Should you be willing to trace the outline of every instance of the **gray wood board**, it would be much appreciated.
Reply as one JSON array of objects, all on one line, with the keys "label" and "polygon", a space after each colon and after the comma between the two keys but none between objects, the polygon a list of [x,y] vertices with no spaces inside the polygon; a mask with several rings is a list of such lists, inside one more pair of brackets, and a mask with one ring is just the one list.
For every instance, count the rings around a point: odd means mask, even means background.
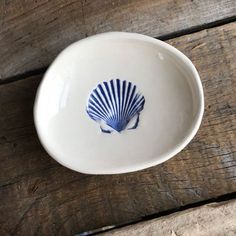
[{"label": "gray wood board", "polygon": [[126,31],[146,34],[154,37],[158,37],[172,33],[190,29],[217,21],[236,16],[236,5],[234,0],[196,0],[192,1],[182,0],[132,0],[128,1],[124,0],[117,1],[109,0],[105,1],[101,0],[80,0],[76,1],[66,0],[47,1],[47,0],[36,1],[32,0],[24,1],[2,1],[0,6],[0,80],[1,80],[27,72],[48,66],[60,51],[73,42],[90,35],[108,31]]},{"label": "gray wood board", "polygon": [[224,235],[230,235],[232,236],[236,234],[236,200],[232,200],[224,202],[207,204],[201,207],[178,212],[177,213],[151,220],[152,221],[146,221],[119,229],[110,231],[106,233],[99,234],[99,236],[135,236],[139,235],[144,236],[159,236],[157,235],[166,236],[179,236],[177,235],[188,236],[213,235],[217,236]]}]

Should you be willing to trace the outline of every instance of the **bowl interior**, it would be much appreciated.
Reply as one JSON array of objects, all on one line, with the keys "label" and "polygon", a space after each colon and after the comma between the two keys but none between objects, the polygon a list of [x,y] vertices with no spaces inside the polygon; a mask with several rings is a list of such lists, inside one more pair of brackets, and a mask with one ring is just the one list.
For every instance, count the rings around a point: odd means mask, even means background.
[{"label": "bowl interior", "polygon": [[[48,70],[39,88],[35,104],[35,123],[41,142],[50,155],[62,164],[70,168],[84,173],[101,174],[123,173],[148,167],[165,161],[181,150],[191,139],[195,134],[199,126],[203,110],[203,98],[201,84],[197,73],[193,65],[182,53],[170,46],[160,41],[141,35],[125,33],[109,33],[88,38],[73,44],[64,50],[56,59]],[[90,118],[86,111],[89,95],[98,84],[104,81],[118,79],[134,83],[145,98],[145,105],[140,114],[138,128],[119,132],[105,133],[101,132],[99,124]]]}]

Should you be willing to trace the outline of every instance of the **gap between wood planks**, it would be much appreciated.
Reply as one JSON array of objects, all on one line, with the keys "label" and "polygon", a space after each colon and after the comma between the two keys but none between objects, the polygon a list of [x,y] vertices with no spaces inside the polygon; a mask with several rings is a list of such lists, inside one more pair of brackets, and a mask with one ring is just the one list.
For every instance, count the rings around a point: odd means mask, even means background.
[{"label": "gap between wood planks", "polygon": [[217,203],[226,201],[234,199],[236,199],[236,192],[231,193],[227,194],[217,197],[218,198],[213,198],[206,200],[194,203],[188,204],[184,206],[161,212],[143,217],[140,220],[127,223],[127,224],[116,225],[103,227],[104,228],[95,229],[87,232],[83,232],[76,234],[76,236],[85,235],[90,235],[88,236],[96,235],[117,229],[136,224],[142,222],[154,219],[172,214],[178,212],[193,208],[195,208],[206,205],[207,204],[216,202]]},{"label": "gap between wood planks", "polygon": [[[231,23],[236,21],[236,14],[235,16],[229,17],[224,19],[209,23],[182,30],[167,34],[156,38],[163,41],[165,41],[171,39],[180,37],[186,35],[198,32],[204,30],[212,28],[217,27]],[[40,74],[45,73],[48,67],[43,67],[37,69],[13,76],[0,80],[0,85],[2,85],[10,83],[16,81],[25,79],[31,76]]]}]

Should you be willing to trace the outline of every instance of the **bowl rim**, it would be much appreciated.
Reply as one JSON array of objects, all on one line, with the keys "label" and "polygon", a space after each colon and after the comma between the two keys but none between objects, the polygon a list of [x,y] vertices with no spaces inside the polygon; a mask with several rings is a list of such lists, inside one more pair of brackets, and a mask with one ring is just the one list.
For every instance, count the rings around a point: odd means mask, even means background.
[{"label": "bowl rim", "polygon": [[[182,150],[186,147],[196,134],[200,126],[203,117],[204,109],[204,96],[202,84],[198,73],[195,67],[189,58],[180,51],[167,43],[152,37],[137,33],[121,32],[113,31],[115,32],[109,32],[97,34],[80,40],[75,42],[71,44],[61,51],[48,68],[41,81],[39,85],[36,93],[34,105],[33,110],[33,115],[35,127],[39,138],[40,142],[48,154],[55,160],[62,165],[68,168],[81,173],[88,174],[95,174],[99,175],[110,174],[119,174],[132,172],[145,169],[162,163],[168,160],[173,157]],[[198,90],[199,98],[199,105],[197,113],[195,118],[192,122],[188,131],[184,139],[183,139],[169,151],[155,159],[147,161],[137,164],[131,165],[127,167],[118,167],[110,168],[108,172],[107,169],[104,171],[99,170],[99,171],[94,170],[94,171],[85,170],[67,163],[63,160],[57,157],[55,151],[48,147],[46,137],[40,129],[39,121],[37,113],[38,113],[38,102],[42,93],[42,86],[45,82],[48,74],[52,65],[57,62],[58,58],[62,56],[64,52],[71,48],[75,47],[84,43],[91,40],[102,39],[112,39],[117,37],[131,39],[135,39],[144,41],[150,43],[154,44],[170,52],[175,55],[177,59],[181,59],[184,64],[190,69],[196,82],[196,90]]]}]

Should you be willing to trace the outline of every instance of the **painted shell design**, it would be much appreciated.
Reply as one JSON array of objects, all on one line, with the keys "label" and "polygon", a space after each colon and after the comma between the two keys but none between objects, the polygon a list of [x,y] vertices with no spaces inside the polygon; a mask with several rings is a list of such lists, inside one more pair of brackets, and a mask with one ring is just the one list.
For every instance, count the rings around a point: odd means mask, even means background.
[{"label": "painted shell design", "polygon": [[137,91],[136,85],[130,82],[123,80],[117,79],[115,80],[111,80],[108,82],[103,82],[97,85],[96,89],[93,89],[88,99],[86,111],[90,118],[99,123],[102,132],[109,133],[114,131],[120,132],[126,129],[136,129],[138,125],[139,121],[139,116],[144,107],[145,99],[143,95]]}]

